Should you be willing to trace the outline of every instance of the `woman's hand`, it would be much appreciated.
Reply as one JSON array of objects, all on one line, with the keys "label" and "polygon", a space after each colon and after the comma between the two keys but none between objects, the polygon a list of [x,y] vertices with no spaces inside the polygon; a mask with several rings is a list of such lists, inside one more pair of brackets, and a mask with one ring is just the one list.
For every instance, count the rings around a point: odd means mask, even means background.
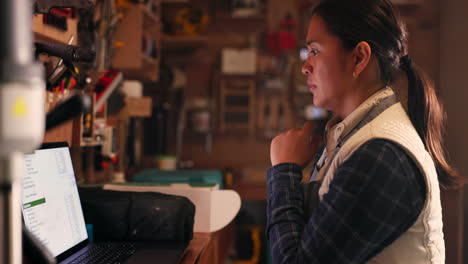
[{"label": "woman's hand", "polygon": [[315,128],[315,124],[311,122],[306,122],[302,129],[292,129],[277,136],[272,140],[270,150],[270,155],[272,166],[282,163],[294,163],[304,167],[312,160],[316,151],[320,141],[318,136],[313,135],[313,131]]}]

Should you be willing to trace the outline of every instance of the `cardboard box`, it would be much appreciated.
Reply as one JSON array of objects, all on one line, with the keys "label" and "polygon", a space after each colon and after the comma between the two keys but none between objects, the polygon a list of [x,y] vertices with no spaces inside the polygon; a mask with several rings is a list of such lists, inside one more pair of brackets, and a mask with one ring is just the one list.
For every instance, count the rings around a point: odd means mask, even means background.
[{"label": "cardboard box", "polygon": [[256,73],[257,53],[255,49],[236,49],[226,48],[228,49],[223,49],[222,54],[222,73],[226,74],[252,75]]},{"label": "cardboard box", "polygon": [[139,97],[141,98],[133,97],[127,97],[125,99],[127,112],[129,117],[150,117],[152,114],[152,99],[149,97]]}]

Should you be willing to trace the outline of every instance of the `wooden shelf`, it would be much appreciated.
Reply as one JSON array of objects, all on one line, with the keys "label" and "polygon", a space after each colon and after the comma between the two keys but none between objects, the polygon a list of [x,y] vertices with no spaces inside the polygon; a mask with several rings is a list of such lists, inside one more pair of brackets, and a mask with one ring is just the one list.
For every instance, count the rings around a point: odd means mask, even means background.
[{"label": "wooden shelf", "polygon": [[200,43],[205,42],[207,38],[203,36],[177,36],[167,35],[163,35],[162,37],[162,41],[169,43],[173,42],[174,43]]},{"label": "wooden shelf", "polygon": [[68,30],[66,31],[61,30],[49,25],[43,23],[43,14],[37,14],[33,16],[32,28],[34,35],[34,39],[37,41],[48,42],[52,42],[67,43],[71,36],[76,36],[71,44],[76,46],[77,42],[77,19],[67,19],[67,26]]},{"label": "wooden shelf", "polygon": [[[247,20],[254,21],[263,21],[267,18],[265,16],[260,14],[249,16],[244,16],[246,17],[240,16],[234,16],[231,14],[226,12],[217,13],[215,19],[218,20],[225,20],[244,21],[249,21]],[[402,0],[396,0],[399,1],[404,1]]]},{"label": "wooden shelf", "polygon": [[[159,52],[160,48],[159,39],[161,27],[158,12],[152,13],[144,4],[135,4],[126,10],[124,17],[119,25],[115,34],[115,40],[123,43],[123,46],[118,50],[113,58],[112,63],[113,67],[122,71],[126,78],[137,79],[142,80],[157,81],[159,76]],[[147,37],[155,41],[154,45],[158,53],[155,58],[147,55],[142,51],[142,46],[143,36]]]},{"label": "wooden shelf", "polygon": [[163,3],[190,3],[190,0],[162,0]]},{"label": "wooden shelf", "polygon": [[423,4],[424,2],[424,0],[391,0],[392,3],[398,6],[418,6]]},{"label": "wooden shelf", "polygon": [[151,57],[145,55],[141,55],[142,66],[137,68],[121,68],[120,70],[123,72],[126,79],[134,79],[152,81],[157,81],[159,78],[159,62],[158,60]]},{"label": "wooden shelf", "polygon": [[225,32],[226,28],[229,28],[230,33],[234,33],[244,34],[257,33],[261,32],[267,29],[266,24],[267,18],[263,15],[256,15],[245,17],[233,17],[232,14],[225,12],[216,13],[213,19],[214,22],[209,25],[210,32]]},{"label": "wooden shelf", "polygon": [[134,55],[141,52],[142,43],[143,19],[142,11],[146,8],[142,5],[133,5],[125,11],[123,18],[117,27],[115,34],[115,41],[123,43],[123,46],[117,50],[115,55],[112,59],[112,66],[117,69],[138,69],[142,67],[142,58]]},{"label": "wooden shelf", "polygon": [[247,112],[250,110],[248,106],[226,106],[225,109],[226,111],[231,113],[234,112],[238,112],[242,113]]},{"label": "wooden shelf", "polygon": [[204,36],[178,36],[162,35],[161,41],[161,45],[162,45],[164,49],[188,48],[194,48],[199,47],[205,44],[206,43],[208,38]]},{"label": "wooden shelf", "polygon": [[90,141],[84,141],[80,143],[80,146],[83,147],[92,147],[99,146],[103,144],[103,141],[97,141],[94,140]]}]

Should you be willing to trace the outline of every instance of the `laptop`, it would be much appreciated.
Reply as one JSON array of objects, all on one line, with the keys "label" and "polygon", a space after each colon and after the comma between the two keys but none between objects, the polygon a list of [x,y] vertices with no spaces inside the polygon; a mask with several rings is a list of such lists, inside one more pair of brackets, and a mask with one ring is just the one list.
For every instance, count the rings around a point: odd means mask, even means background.
[{"label": "laptop", "polygon": [[[79,195],[69,148],[67,142],[59,142],[55,143],[46,143],[33,153],[25,155],[25,174],[22,179],[21,185],[22,191],[22,213],[25,226],[55,257],[58,263],[64,264],[79,263],[159,263],[176,264],[181,260],[187,247],[184,243],[171,244],[133,243],[93,243],[89,241]],[[83,260],[90,257],[90,260]]]}]

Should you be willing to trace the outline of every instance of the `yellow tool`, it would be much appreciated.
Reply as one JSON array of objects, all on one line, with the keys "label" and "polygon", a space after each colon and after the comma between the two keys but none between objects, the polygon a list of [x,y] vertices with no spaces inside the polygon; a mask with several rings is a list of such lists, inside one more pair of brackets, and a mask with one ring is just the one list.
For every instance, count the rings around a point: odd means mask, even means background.
[{"label": "yellow tool", "polygon": [[182,8],[178,10],[174,19],[175,27],[175,33],[178,35],[186,35],[188,36],[199,35],[205,31],[209,20],[209,17],[203,11],[191,8]]}]

